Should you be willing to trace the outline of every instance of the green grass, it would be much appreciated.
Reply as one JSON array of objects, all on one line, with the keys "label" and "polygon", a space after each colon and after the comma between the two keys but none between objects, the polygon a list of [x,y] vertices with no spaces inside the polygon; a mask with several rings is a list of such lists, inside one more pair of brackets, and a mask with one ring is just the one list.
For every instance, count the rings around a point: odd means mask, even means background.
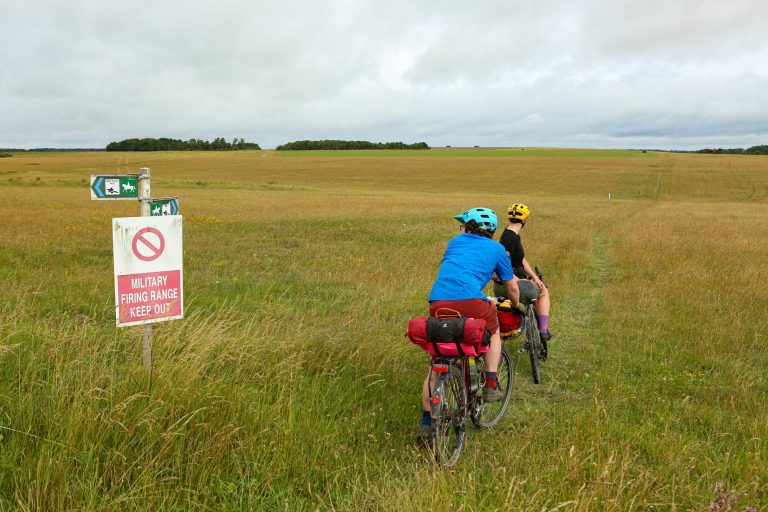
[{"label": "green grass", "polygon": [[[275,158],[275,153],[243,152],[239,154],[25,154],[0,162],[0,505],[0,510],[617,510],[707,510],[717,491],[743,496],[737,510],[768,505],[767,449],[768,401],[765,305],[768,301],[768,173],[760,157],[661,154],[639,159],[571,158],[416,159],[407,157]],[[408,318],[426,313],[426,298],[447,240],[457,232],[451,214],[481,204],[500,211],[519,199],[529,204],[534,214],[523,235],[530,260],[543,268],[554,298],[552,356],[545,364],[543,385],[533,385],[526,358],[517,358],[517,386],[510,411],[497,429],[471,432],[459,466],[446,472],[412,445],[419,418],[419,392],[427,361],[403,336]],[[151,166],[154,195],[179,195],[184,219],[186,319],[155,325],[152,385],[141,364],[141,329],[114,329],[110,218],[138,215],[137,203],[88,201],[87,176],[93,172],[133,171]]]}]

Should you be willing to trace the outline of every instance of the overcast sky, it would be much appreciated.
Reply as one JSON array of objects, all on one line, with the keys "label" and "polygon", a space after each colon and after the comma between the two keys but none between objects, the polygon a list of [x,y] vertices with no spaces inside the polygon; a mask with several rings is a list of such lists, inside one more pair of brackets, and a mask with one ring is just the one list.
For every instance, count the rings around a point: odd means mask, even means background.
[{"label": "overcast sky", "polygon": [[109,142],[135,137],[242,138],[266,148],[297,139],[361,139],[375,141],[426,142],[433,146],[536,146],[686,149],[708,147],[744,147],[768,143],[768,8],[759,0],[463,0],[285,0],[275,1],[117,0],[0,0],[0,147],[103,147]]}]

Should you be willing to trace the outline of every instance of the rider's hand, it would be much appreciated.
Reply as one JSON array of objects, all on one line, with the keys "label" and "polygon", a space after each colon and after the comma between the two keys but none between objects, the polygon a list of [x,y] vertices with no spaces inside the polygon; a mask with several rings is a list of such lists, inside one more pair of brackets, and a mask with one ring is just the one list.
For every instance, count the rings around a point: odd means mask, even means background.
[{"label": "rider's hand", "polygon": [[545,287],[545,284],[537,277],[539,276],[535,276],[533,279],[534,283],[539,287],[540,291],[544,291]]}]

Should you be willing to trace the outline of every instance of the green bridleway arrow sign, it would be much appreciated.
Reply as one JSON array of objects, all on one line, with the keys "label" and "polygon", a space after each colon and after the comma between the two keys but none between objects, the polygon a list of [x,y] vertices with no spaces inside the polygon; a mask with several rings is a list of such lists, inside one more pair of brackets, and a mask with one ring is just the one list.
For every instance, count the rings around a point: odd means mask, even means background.
[{"label": "green bridleway arrow sign", "polygon": [[177,215],[179,210],[178,203],[178,197],[164,197],[160,198],[152,198],[150,201],[150,216],[158,216]]},{"label": "green bridleway arrow sign", "polygon": [[90,175],[91,200],[137,199],[139,194],[138,180],[139,174],[123,174],[119,175]]}]

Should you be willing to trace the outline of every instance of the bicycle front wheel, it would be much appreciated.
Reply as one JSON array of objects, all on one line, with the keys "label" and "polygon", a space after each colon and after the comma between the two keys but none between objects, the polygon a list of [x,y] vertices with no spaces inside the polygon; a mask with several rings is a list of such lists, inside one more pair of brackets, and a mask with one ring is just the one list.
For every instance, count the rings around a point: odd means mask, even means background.
[{"label": "bicycle front wheel", "polygon": [[[515,363],[513,358],[505,346],[503,347],[497,373],[497,386],[504,394],[503,399],[497,402],[489,403],[483,403],[473,411],[472,418],[473,423],[479,428],[484,429],[492,427],[499,422],[506,412],[510,404],[512,391],[514,387],[515,373]],[[478,396],[476,400],[482,400],[482,385],[478,390]]]},{"label": "bicycle front wheel", "polygon": [[466,430],[466,418],[465,414],[467,397],[464,376],[459,368],[451,366],[448,372],[442,373],[438,376],[434,392],[432,396],[432,447],[436,462],[447,467],[454,465],[458,460],[464,445]]},{"label": "bicycle front wheel", "polygon": [[526,339],[526,347],[528,351],[531,365],[533,381],[537,384],[541,383],[540,356],[542,349],[542,345],[533,306],[529,306],[526,313],[525,335]]}]

